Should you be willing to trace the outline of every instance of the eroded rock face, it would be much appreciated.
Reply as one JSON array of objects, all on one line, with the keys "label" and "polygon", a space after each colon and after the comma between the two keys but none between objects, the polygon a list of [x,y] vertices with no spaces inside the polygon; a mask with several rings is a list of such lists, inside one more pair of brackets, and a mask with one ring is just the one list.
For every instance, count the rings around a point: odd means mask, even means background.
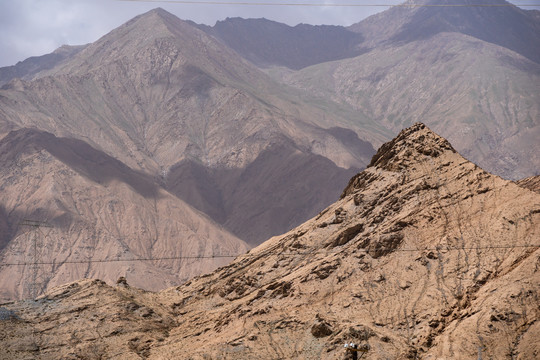
[{"label": "eroded rock face", "polygon": [[[412,126],[403,130],[392,140],[383,144],[372,158],[368,167],[374,167],[390,171],[398,171],[409,168],[411,164],[418,163],[425,156],[436,158],[445,151],[456,152],[456,151],[447,140],[427,129],[426,125],[422,123],[417,123]],[[369,172],[361,172],[350,180],[350,182],[343,192],[342,197],[353,192],[355,190],[362,189],[362,187],[377,179],[377,175]],[[392,187],[397,187],[400,183],[391,184]],[[391,191],[391,188],[386,191]]]},{"label": "eroded rock face", "polygon": [[[124,286],[112,287],[99,280],[83,280],[58,287],[40,299],[17,303],[11,310],[16,314],[21,314],[21,318],[1,319],[0,334],[3,343],[0,357],[4,359],[32,358],[53,359],[61,358],[68,359],[88,359],[111,358],[120,354],[120,358],[145,358],[149,356],[153,344],[163,342],[168,336],[168,332],[177,322],[170,315],[169,309],[157,304],[153,299],[154,294]],[[46,318],[46,322],[41,321],[42,314]]]},{"label": "eroded rock face", "polygon": [[[149,358],[214,358],[237,359],[270,358],[304,359],[309,358],[342,359],[345,355],[344,343],[354,343],[366,351],[365,358],[458,358],[497,357],[510,351],[515,357],[534,358],[540,349],[537,339],[539,335],[540,255],[537,242],[540,237],[540,195],[485,172],[459,155],[442,139],[420,123],[403,132],[379,153],[371,166],[352,180],[340,200],[309,221],[286,234],[273,238],[211,274],[156,294],[140,294],[130,287],[105,288],[97,283],[91,286],[106,290],[93,290],[84,298],[61,289],[48,295],[49,305],[38,302],[34,309],[27,302],[3,305],[21,319],[9,323],[10,331],[1,334],[0,349],[17,349],[8,355],[20,358],[39,350],[26,340],[31,321],[37,323],[42,330],[37,346],[45,358],[72,353],[78,347],[66,341],[63,347],[48,346],[68,332],[70,322],[59,321],[81,314],[113,294],[124,293],[117,306],[128,306],[131,316],[114,318],[135,333],[140,325],[158,323],[147,336],[133,335],[130,350]],[[104,357],[111,356],[112,345],[125,340],[115,334],[99,338],[91,336],[91,331],[82,325],[91,318],[84,315],[77,334],[85,339],[85,346],[94,346]],[[57,318],[46,315],[46,306],[52,306],[60,313]],[[120,309],[103,307],[102,311],[114,317]],[[94,329],[108,329],[110,322],[95,323]]]},{"label": "eroded rock face", "polygon": [[540,194],[540,175],[536,176],[529,177],[515,182],[520,186],[536,192]]}]

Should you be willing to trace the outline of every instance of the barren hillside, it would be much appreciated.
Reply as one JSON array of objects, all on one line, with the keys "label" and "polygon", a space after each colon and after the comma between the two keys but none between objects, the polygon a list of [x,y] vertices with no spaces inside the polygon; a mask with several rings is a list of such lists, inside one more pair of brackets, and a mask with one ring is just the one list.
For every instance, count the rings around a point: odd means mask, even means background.
[{"label": "barren hillside", "polygon": [[[120,276],[124,276],[134,285],[147,289],[159,290],[182,282],[192,277],[212,270],[227,263],[230,259],[209,257],[218,254],[236,254],[248,249],[247,244],[213,222],[207,217],[163,189],[149,176],[128,167],[117,160],[79,140],[60,138],[45,132],[24,129],[12,132],[0,141],[0,163],[5,164],[0,174],[0,190],[2,197],[0,216],[0,299],[29,298],[33,292],[39,294],[51,287],[82,278],[97,277],[112,284]],[[50,227],[37,228],[22,225],[27,219],[45,221]],[[209,255],[207,260],[193,262],[188,258]],[[162,260],[149,261],[152,258],[167,258]],[[127,260],[148,259],[134,262]]]}]

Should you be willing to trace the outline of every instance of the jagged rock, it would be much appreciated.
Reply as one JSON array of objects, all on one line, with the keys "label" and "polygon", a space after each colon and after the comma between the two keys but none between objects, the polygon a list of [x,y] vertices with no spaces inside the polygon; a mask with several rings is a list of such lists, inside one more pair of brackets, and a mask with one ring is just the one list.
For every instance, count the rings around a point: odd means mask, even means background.
[{"label": "jagged rock", "polygon": [[319,338],[326,337],[332,334],[332,330],[330,326],[326,323],[320,322],[321,323],[314,324],[311,329],[311,332],[314,337]]},{"label": "jagged rock", "polygon": [[289,282],[276,282],[267,286],[267,290],[271,290],[272,291],[270,296],[273,297],[286,297],[290,295],[292,287],[292,284]]},{"label": "jagged rock", "polygon": [[401,243],[404,237],[403,233],[393,233],[391,234],[384,234],[376,241],[370,243],[367,247],[368,254],[374,258],[378,258],[386,255],[396,250]]},{"label": "jagged rock", "polygon": [[321,280],[325,279],[331,274],[338,268],[340,264],[340,263],[339,259],[329,264],[327,263],[320,264],[322,265],[316,268],[311,272],[317,277],[315,278],[317,278]]},{"label": "jagged rock", "polygon": [[311,328],[311,333],[314,337],[319,338],[330,336],[333,332],[331,325],[322,318],[321,318],[319,314],[317,314],[316,318],[316,322]]},{"label": "jagged rock", "polygon": [[534,176],[523,179],[516,181],[516,185],[517,184],[522,187],[538,193],[540,193],[540,175],[536,175],[538,176]]},{"label": "jagged rock", "polygon": [[358,340],[363,341],[367,341],[371,337],[376,335],[374,331],[370,328],[366,326],[360,325],[356,326],[353,326],[349,327],[348,332],[348,337]]},{"label": "jagged rock", "polygon": [[339,208],[335,210],[335,216],[331,223],[334,224],[339,224],[343,222],[346,219],[347,215],[347,211],[343,210],[343,208]]},{"label": "jagged rock", "polygon": [[363,231],[364,227],[364,223],[358,223],[343,230],[336,238],[336,239],[329,244],[329,247],[335,247],[344,245],[347,243]]}]

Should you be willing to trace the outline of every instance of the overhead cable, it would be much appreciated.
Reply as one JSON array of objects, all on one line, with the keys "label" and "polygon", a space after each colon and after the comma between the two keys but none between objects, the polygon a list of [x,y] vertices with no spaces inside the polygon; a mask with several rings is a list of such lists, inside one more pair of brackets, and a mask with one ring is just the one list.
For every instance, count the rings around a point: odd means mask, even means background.
[{"label": "overhead cable", "polygon": [[278,3],[268,2],[257,2],[235,1],[210,1],[204,0],[200,1],[192,0],[117,0],[115,1],[130,2],[165,3],[182,4],[209,5],[229,5],[252,6],[295,6],[318,7],[404,7],[408,8],[427,7],[513,7],[517,6],[522,7],[540,7],[540,4],[513,4],[509,3],[495,4],[483,4],[479,3],[471,4],[456,3],[452,4],[416,4],[412,3],[390,4],[364,3],[365,4],[349,3],[286,3],[282,2]]},{"label": "overhead cable", "polygon": [[[35,262],[5,263],[1,263],[0,266],[50,265],[78,264],[99,263],[132,262],[145,261],[187,260],[211,259],[226,258],[242,258],[259,257],[266,254],[250,254],[249,252],[241,254],[218,254],[204,255],[182,256],[156,257],[151,257],[124,259],[120,258],[110,259],[87,259],[59,261]],[[404,248],[391,250],[391,252],[405,252],[454,251],[511,249],[520,248],[540,248],[540,244],[519,244],[517,245],[485,246],[455,247],[417,248]],[[326,254],[328,255],[341,253],[341,251],[313,251],[309,252],[300,252],[278,253],[279,256],[301,256],[321,254]],[[383,246],[379,246],[368,249],[357,249],[357,251],[363,251],[367,252],[382,249],[386,250],[387,248]]]}]

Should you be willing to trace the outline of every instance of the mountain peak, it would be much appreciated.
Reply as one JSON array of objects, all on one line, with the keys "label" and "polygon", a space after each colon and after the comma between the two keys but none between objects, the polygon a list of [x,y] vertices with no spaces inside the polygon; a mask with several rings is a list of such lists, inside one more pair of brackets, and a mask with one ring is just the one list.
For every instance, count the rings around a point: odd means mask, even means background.
[{"label": "mountain peak", "polygon": [[142,14],[135,18],[135,19],[140,18],[158,17],[165,20],[170,19],[172,19],[181,20],[178,18],[173,14],[167,11],[160,7],[159,7],[148,11],[147,12]]},{"label": "mountain peak", "polygon": [[408,1],[398,7],[394,7],[366,19],[349,27],[351,31],[360,32],[367,40],[366,46],[373,47],[383,44],[405,44],[415,41],[427,39],[444,32],[459,33],[510,49],[536,62],[540,62],[540,53],[538,44],[540,44],[540,23],[534,12],[526,11],[503,0],[492,1],[488,0],[481,0],[477,1],[469,0],[460,2],[462,6],[455,6],[456,2],[449,0],[439,1],[430,0]]},{"label": "mountain peak", "polygon": [[147,14],[156,14],[162,16],[172,16],[172,14],[160,7],[157,7],[147,12]]},{"label": "mountain peak", "polygon": [[394,171],[399,170],[406,166],[410,163],[418,161],[421,156],[426,156],[437,157],[443,152],[447,151],[456,152],[456,151],[447,140],[433,132],[424,123],[415,123],[414,125],[401,131],[394,139],[382,145],[372,159],[368,167],[373,166],[387,170]]}]

